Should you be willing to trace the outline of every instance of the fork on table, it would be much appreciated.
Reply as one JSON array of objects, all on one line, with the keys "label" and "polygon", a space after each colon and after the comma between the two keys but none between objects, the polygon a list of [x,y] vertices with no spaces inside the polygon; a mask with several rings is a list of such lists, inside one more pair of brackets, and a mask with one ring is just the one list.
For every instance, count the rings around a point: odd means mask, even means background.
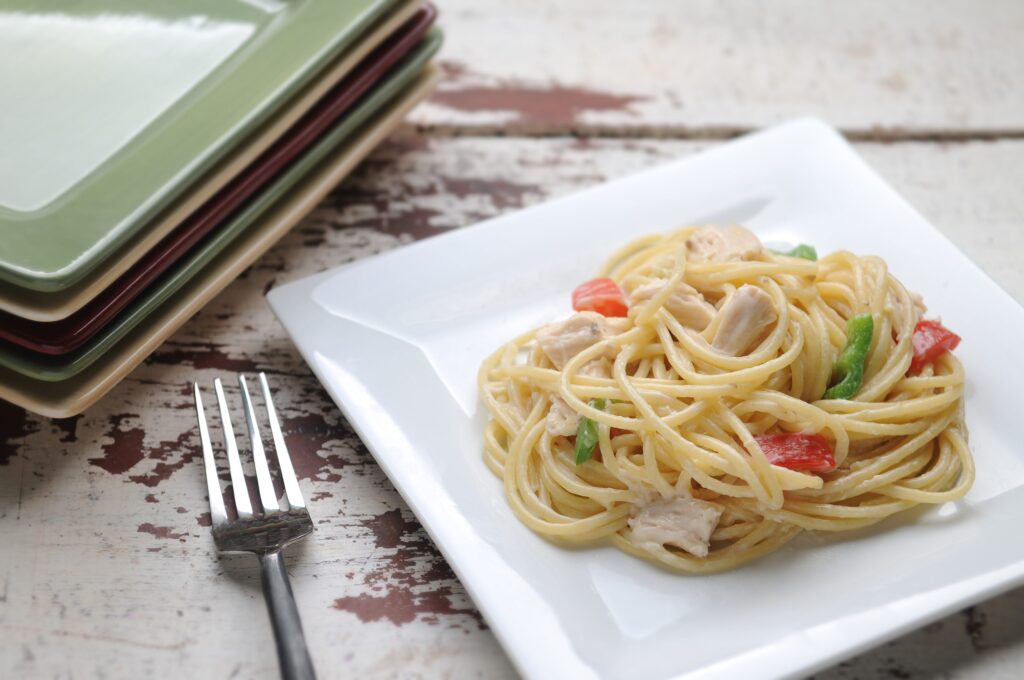
[{"label": "fork on table", "polygon": [[250,552],[259,557],[262,585],[274,632],[282,677],[288,680],[314,679],[315,675],[305,642],[299,615],[290,586],[282,552],[285,545],[311,534],[313,523],[304,502],[273,404],[265,373],[259,375],[271,432],[285,493],[280,504],[275,492],[266,453],[259,431],[253,406],[244,376],[239,376],[240,391],[249,435],[262,513],[255,512],[249,495],[222,385],[219,378],[214,381],[233,492],[234,517],[229,517],[225,498],[222,492],[198,383],[194,383],[194,392],[211,512],[213,537],[219,552]]}]

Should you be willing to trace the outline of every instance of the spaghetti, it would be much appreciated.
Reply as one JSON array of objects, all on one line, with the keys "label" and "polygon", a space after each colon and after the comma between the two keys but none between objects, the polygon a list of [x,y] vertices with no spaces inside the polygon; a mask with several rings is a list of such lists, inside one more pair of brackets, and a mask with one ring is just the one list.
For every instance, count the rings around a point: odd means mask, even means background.
[{"label": "spaghetti", "polygon": [[960,339],[934,321],[922,320],[923,304],[889,273],[883,259],[837,252],[819,260],[805,245],[789,254],[772,253],[743,227],[692,227],[634,240],[613,255],[595,280],[576,290],[573,317],[517,336],[492,354],[479,370],[479,390],[491,417],[484,436],[485,463],[503,480],[507,499],[518,518],[532,530],[555,541],[576,544],[607,540],[624,550],[683,572],[726,570],[776,550],[804,530],[835,532],[862,528],[920,504],[937,504],[962,498],[975,476],[963,417],[964,370],[950,351]]}]

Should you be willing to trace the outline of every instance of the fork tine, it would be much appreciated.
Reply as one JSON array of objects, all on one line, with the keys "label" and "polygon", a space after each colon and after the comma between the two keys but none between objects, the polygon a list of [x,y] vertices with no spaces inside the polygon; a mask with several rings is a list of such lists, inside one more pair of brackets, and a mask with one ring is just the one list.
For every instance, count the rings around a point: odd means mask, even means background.
[{"label": "fork tine", "polygon": [[239,379],[248,429],[251,443],[258,488],[265,514],[280,511],[269,470],[266,456],[256,421],[255,413],[245,379],[243,375],[239,375]]},{"label": "fork tine", "polygon": [[260,372],[259,376],[275,448],[288,503],[292,509],[305,507],[304,500],[294,470],[280,426],[272,399],[267,379],[264,372]]},{"label": "fork tine", "polygon": [[224,394],[221,380],[217,378],[214,382],[215,390],[218,402],[229,466],[235,504],[239,518],[243,519],[252,517],[253,511],[249,494],[236,443],[226,399]]},{"label": "fork tine", "polygon": [[194,396],[203,454],[205,475],[207,482],[212,522],[215,526],[225,523],[228,519],[218,477],[212,448],[204,412],[203,404],[198,383],[194,383]]}]

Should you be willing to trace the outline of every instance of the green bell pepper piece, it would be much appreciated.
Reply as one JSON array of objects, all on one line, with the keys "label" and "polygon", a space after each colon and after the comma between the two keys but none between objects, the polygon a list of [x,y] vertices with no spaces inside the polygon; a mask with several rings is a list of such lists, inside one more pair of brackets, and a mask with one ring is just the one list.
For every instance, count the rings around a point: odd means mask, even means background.
[{"label": "green bell pepper piece", "polygon": [[778,254],[793,257],[800,258],[812,261],[817,261],[818,258],[816,250],[813,246],[806,244],[800,244],[788,252],[772,251]]},{"label": "green bell pepper piece", "polygon": [[[585,462],[591,458],[594,450],[598,443],[598,422],[584,416],[580,420],[577,431],[575,448],[576,464],[579,465]],[[606,403],[605,399],[591,399],[588,404],[592,407],[603,411],[606,407]]]},{"label": "green bell pepper piece", "polygon": [[862,385],[864,368],[871,344],[873,333],[873,318],[871,314],[860,314],[848,319],[846,345],[840,354],[833,369],[832,379],[833,385],[827,389],[823,397],[825,399],[848,399],[854,396]]}]

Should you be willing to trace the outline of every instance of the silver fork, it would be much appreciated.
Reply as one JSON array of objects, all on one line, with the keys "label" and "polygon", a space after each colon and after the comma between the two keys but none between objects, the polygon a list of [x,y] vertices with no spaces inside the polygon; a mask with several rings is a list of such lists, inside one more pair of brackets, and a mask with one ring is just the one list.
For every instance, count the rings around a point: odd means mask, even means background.
[{"label": "silver fork", "polygon": [[224,436],[237,519],[229,520],[205,417],[199,385],[194,382],[194,394],[211,510],[213,536],[219,552],[253,552],[260,561],[262,585],[274,632],[282,677],[288,680],[314,679],[315,675],[305,642],[299,615],[291,589],[282,553],[284,546],[312,533],[313,524],[301,493],[280,427],[265,374],[261,372],[259,376],[271,431],[285,492],[284,503],[280,505],[274,490],[266,454],[258,428],[255,413],[244,376],[238,378],[252,451],[258,489],[263,512],[256,515],[250,499],[220,378],[214,381]]}]

